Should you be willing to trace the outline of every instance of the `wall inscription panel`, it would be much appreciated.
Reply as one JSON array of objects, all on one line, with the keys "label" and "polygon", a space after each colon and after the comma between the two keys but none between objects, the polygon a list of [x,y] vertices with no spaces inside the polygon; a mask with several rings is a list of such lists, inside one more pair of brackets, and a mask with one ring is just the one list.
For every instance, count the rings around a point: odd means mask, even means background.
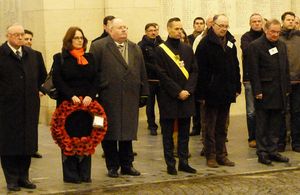
[{"label": "wall inscription panel", "polygon": [[[182,20],[183,26],[185,30],[189,35],[193,30],[192,26],[194,18],[200,16],[206,18],[210,14],[224,13],[229,17],[230,25],[230,29],[231,33],[236,34],[242,34],[249,29],[249,18],[252,13],[260,13],[263,17],[268,19],[273,18],[280,19],[281,14],[285,12],[291,10],[291,0],[254,0],[250,1],[240,0],[162,0],[162,6],[163,24],[166,24],[169,18],[174,17],[178,17]],[[166,25],[162,25],[163,29],[166,29]]]}]

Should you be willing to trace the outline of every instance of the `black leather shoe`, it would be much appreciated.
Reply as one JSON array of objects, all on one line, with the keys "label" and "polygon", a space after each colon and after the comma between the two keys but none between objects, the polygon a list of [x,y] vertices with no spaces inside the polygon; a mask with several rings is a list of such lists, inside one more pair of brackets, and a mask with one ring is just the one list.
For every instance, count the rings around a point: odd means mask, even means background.
[{"label": "black leather shoe", "polygon": [[272,164],[272,162],[267,155],[263,155],[265,156],[259,156],[258,158],[258,162],[263,164],[270,165]]},{"label": "black leather shoe", "polygon": [[151,129],[150,131],[150,135],[157,135],[157,130]]},{"label": "black leather shoe", "polygon": [[167,167],[167,173],[171,175],[177,175],[177,171],[176,171],[175,167]]},{"label": "black leather shoe", "polygon": [[79,180],[69,180],[71,181],[67,180],[64,180],[65,183],[71,183],[76,184],[80,184],[83,183]]},{"label": "black leather shoe", "polygon": [[191,136],[200,135],[200,130],[195,130],[193,129],[190,133],[189,135]]},{"label": "black leather shoe", "polygon": [[37,152],[31,156],[34,158],[42,158],[42,155],[40,153]]},{"label": "black leather shoe", "polygon": [[19,184],[13,183],[9,183],[11,184],[7,184],[7,189],[10,191],[19,191],[22,189],[17,185]]},{"label": "black leather shoe", "polygon": [[119,175],[117,171],[118,170],[110,169],[108,172],[108,176],[112,178],[116,178],[120,176]]},{"label": "black leather shoe", "polygon": [[20,180],[22,181],[18,181],[18,185],[21,187],[31,189],[35,189],[36,187],[36,185],[32,183],[28,180]]},{"label": "black leather shoe", "polygon": [[195,169],[191,167],[188,165],[189,164],[183,166],[181,165],[178,166],[178,171],[183,171],[189,173],[196,173],[196,169]]},{"label": "black leather shoe", "polygon": [[294,151],[299,153],[300,151],[300,145],[299,147],[298,145],[294,147],[293,150]]},{"label": "black leather shoe", "polygon": [[279,162],[289,162],[289,158],[286,157],[279,154],[275,154],[277,155],[269,155],[269,159],[272,161]]},{"label": "black leather shoe", "polygon": [[284,152],[285,150],[285,145],[281,144],[280,143],[277,147],[277,151],[280,152]]},{"label": "black leather shoe", "polygon": [[125,168],[122,169],[121,167],[121,174],[126,175],[139,176],[141,173],[137,170],[132,167],[130,168],[123,169]]}]

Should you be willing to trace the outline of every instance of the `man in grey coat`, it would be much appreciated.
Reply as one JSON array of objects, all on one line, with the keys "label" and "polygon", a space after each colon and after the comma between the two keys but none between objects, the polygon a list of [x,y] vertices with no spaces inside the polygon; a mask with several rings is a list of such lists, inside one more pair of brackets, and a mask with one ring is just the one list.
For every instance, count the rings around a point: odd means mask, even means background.
[{"label": "man in grey coat", "polygon": [[7,28],[6,35],[7,41],[0,48],[0,136],[0,147],[1,163],[7,184],[7,189],[11,191],[20,191],[20,187],[33,189],[37,186],[29,181],[29,169],[31,162],[31,156],[37,152],[38,126],[38,121],[40,104],[39,91],[41,91],[41,86],[47,76],[45,66],[39,62],[37,52],[28,47],[24,46],[24,30],[22,26],[18,24],[12,24]]},{"label": "man in grey coat", "polygon": [[109,29],[110,36],[99,40],[92,43],[90,51],[94,56],[99,66],[100,76],[100,88],[98,101],[103,107],[106,113],[108,121],[108,127],[107,132],[102,142],[102,146],[105,154],[106,164],[109,177],[119,177],[118,171],[121,166],[121,173],[135,176],[140,175],[140,172],[133,168],[132,163],[134,159],[132,148],[132,140],[137,140],[137,132],[139,111],[139,107],[146,104],[148,93],[148,87],[147,76],[142,53],[140,47],[127,39],[127,28],[123,20],[116,18],[111,21]]}]

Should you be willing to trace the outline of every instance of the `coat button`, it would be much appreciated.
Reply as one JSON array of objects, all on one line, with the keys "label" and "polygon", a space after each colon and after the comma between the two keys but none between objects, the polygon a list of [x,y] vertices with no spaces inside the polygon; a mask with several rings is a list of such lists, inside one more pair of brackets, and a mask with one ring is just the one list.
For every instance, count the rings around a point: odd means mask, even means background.
[{"label": "coat button", "polygon": [[21,79],[23,79],[23,76],[20,76]]}]

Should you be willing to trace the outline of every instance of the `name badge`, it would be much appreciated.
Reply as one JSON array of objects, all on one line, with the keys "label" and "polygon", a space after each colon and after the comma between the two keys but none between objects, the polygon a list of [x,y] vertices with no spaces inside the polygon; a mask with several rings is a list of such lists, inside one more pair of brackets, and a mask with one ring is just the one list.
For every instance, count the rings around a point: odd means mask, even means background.
[{"label": "name badge", "polygon": [[274,55],[274,54],[278,53],[277,47],[273,47],[275,48],[271,48],[269,51],[270,55]]},{"label": "name badge", "polygon": [[233,48],[233,43],[229,41],[228,40],[227,45],[228,47]]},{"label": "name badge", "polygon": [[179,65],[180,67],[184,67],[185,66],[184,61],[179,61]]}]

